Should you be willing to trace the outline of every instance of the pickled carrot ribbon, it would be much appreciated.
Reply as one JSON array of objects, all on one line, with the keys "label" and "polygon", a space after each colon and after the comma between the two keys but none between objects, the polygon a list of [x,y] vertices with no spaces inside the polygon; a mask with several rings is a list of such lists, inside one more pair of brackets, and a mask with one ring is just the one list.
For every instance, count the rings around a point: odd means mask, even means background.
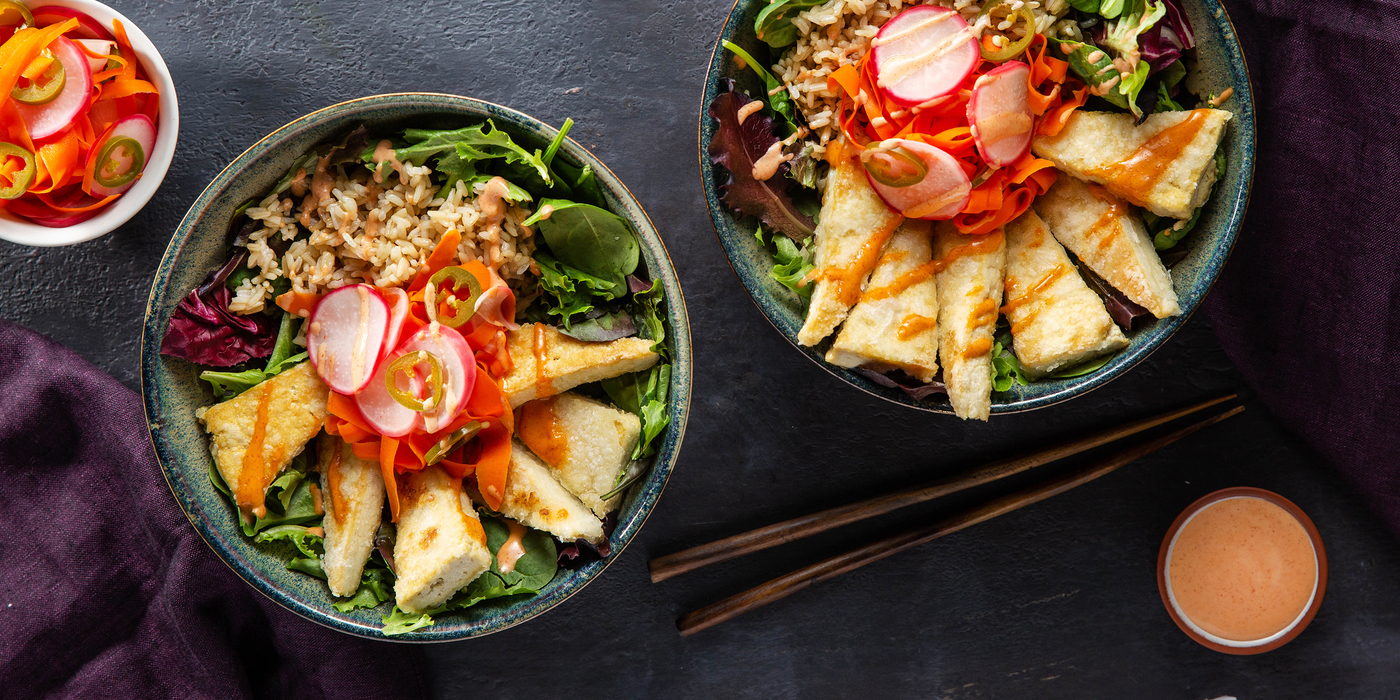
[{"label": "pickled carrot ribbon", "polygon": [[[36,164],[43,165],[43,172],[36,175],[35,182],[28,191],[35,194],[48,193],[69,183],[75,174],[80,172],[80,161],[82,154],[82,138],[78,129],[69,128],[58,137],[39,146],[36,153]],[[41,185],[44,179],[50,180],[47,186]],[[71,211],[65,209],[59,211]]]},{"label": "pickled carrot ribbon", "polygon": [[[451,264],[456,257],[456,252],[461,240],[461,234],[453,227],[447,231],[439,241],[410,285],[407,290],[411,293],[419,291],[424,287],[434,274]],[[489,281],[483,284],[483,289],[489,288]]]},{"label": "pickled carrot ribbon", "polygon": [[110,195],[92,204],[80,207],[64,207],[57,204],[53,201],[49,193],[37,193],[36,195],[39,200],[49,207],[59,212],[72,213],[77,213],[95,210],[102,207],[120,197],[122,195]]},{"label": "pickled carrot ribbon", "polygon": [[276,304],[285,311],[294,315],[301,316],[303,310],[308,317],[323,295],[313,293],[290,290],[275,298]]},{"label": "pickled carrot ribbon", "polygon": [[466,445],[454,449],[439,464],[456,479],[474,475],[479,489],[490,508],[498,510],[503,499],[510,456],[514,417],[507,398],[497,383],[481,367],[472,392],[459,416],[448,425],[433,434],[419,433],[397,438],[378,434],[363,416],[351,396],[330,392],[327,404],[326,431],[343,439],[361,459],[380,461],[394,521],[398,519],[400,507],[394,474],[419,471],[426,467],[426,456],[433,446],[467,424],[476,421],[486,426]]},{"label": "pickled carrot ribbon", "polygon": [[157,88],[149,81],[119,76],[103,85],[99,99],[117,99],[142,93],[158,93]]},{"label": "pickled carrot ribbon", "polygon": [[[839,110],[835,118],[845,137],[844,147],[857,154],[872,142],[892,138],[915,140],[940,148],[958,160],[969,177],[989,166],[978,156],[966,114],[972,88],[978,78],[999,64],[981,60],[960,88],[930,105],[911,108],[895,103],[876,83],[871,55],[869,51],[859,62],[842,66],[828,76],[828,90],[839,97]],[[1023,213],[1037,196],[1052,186],[1058,174],[1049,160],[1037,159],[1029,151],[1012,165],[993,172],[970,193],[968,203],[951,221],[961,233],[977,235],[991,233]],[[1028,79],[1028,103],[1037,120],[1036,134],[1057,135],[1072,114],[1087,98],[1087,88],[1074,89],[1072,99],[1063,96],[1078,84],[1068,76],[1068,62],[1047,55],[1048,40],[1042,35],[1034,36],[1023,57],[1031,69]]]}]

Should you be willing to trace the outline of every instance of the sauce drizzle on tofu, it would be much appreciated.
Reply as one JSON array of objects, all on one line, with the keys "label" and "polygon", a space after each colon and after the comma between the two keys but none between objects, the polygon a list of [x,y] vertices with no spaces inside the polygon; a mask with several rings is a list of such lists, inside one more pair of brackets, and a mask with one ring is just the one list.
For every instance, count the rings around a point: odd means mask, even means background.
[{"label": "sauce drizzle on tofu", "polygon": [[936,319],[916,314],[911,314],[902,320],[897,332],[898,339],[902,341],[906,341],[925,331],[936,327]]},{"label": "sauce drizzle on tofu", "polygon": [[991,234],[981,236],[971,243],[952,248],[943,258],[926,263],[903,274],[887,286],[867,290],[859,299],[866,301],[885,299],[900,293],[912,286],[934,275],[942,272],[950,265],[964,255],[979,255],[995,251],[1001,244],[1003,233],[999,230]]},{"label": "sauce drizzle on tofu", "polygon": [[545,397],[554,393],[546,367],[548,337],[547,328],[544,323],[535,324],[535,330],[533,340],[533,353],[536,364],[536,374],[537,396]]},{"label": "sauce drizzle on tofu", "polygon": [[1148,200],[1157,182],[1171,165],[1193,141],[1207,122],[1208,110],[1198,109],[1192,111],[1188,117],[1177,124],[1165,129],[1145,142],[1126,158],[1116,163],[1086,171],[1090,175],[1104,178],[1115,191],[1140,203]]},{"label": "sauce drizzle on tofu", "polygon": [[336,440],[333,452],[327,468],[328,486],[330,493],[332,516],[337,526],[344,527],[346,510],[341,490],[341,473],[343,444],[340,440]]},{"label": "sauce drizzle on tofu", "polygon": [[557,397],[528,402],[521,408],[521,415],[516,436],[533,452],[550,467],[558,468],[568,460],[569,444],[556,416],[555,409]]},{"label": "sauce drizzle on tofu", "polygon": [[880,252],[895,230],[904,221],[902,216],[894,216],[886,227],[874,234],[860,249],[852,261],[846,267],[823,267],[815,277],[832,282],[836,289],[838,299],[847,307],[853,306],[860,297],[862,280],[874,268]]},{"label": "sauce drizzle on tofu", "polygon": [[[1044,277],[1022,294],[1008,301],[999,311],[1004,315],[1009,315],[1016,309],[1032,300],[1047,289],[1066,273],[1067,269],[1064,264],[1057,264],[1053,269],[1046,273]],[[1014,283],[1014,277],[1007,282]],[[1011,287],[1013,283],[1006,286]]]},{"label": "sauce drizzle on tofu", "polygon": [[264,499],[266,472],[266,463],[264,455],[264,446],[269,415],[271,385],[265,381],[261,388],[253,434],[244,455],[236,489],[237,500],[240,507],[255,516],[260,517],[266,514]]}]

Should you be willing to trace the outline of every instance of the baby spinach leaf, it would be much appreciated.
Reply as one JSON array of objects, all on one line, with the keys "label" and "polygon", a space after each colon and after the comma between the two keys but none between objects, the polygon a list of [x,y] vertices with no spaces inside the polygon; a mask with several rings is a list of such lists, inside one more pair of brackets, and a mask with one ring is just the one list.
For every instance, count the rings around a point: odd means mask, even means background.
[{"label": "baby spinach leaf", "polygon": [[1100,10],[1101,4],[1101,0],[1068,0],[1068,4],[1072,7],[1083,12],[1091,14],[1097,14]]},{"label": "baby spinach leaf", "polygon": [[290,570],[307,574],[321,579],[326,580],[327,576],[319,558],[311,558],[295,558],[288,561],[286,566]]},{"label": "baby spinach leaf", "polygon": [[568,266],[616,284],[620,289],[626,275],[637,269],[640,257],[640,244],[625,219],[597,206],[564,200],[547,199],[541,202],[541,207],[552,206],[553,210],[549,217],[538,221],[538,228],[554,257]]},{"label": "baby spinach leaf", "polygon": [[1077,366],[1065,369],[1050,376],[1059,379],[1073,378],[1088,375],[1100,369],[1110,362],[1118,353],[1110,353]]},{"label": "baby spinach leaf", "polygon": [[664,290],[659,279],[649,284],[634,276],[628,276],[627,280],[634,304],[633,318],[639,323],[639,336],[653,341],[650,350],[659,354],[664,362],[668,355],[665,344],[666,334],[662,307],[665,302]]},{"label": "baby spinach leaf", "polygon": [[481,522],[487,538],[487,546],[493,557],[490,572],[496,574],[511,592],[504,595],[528,592],[537,593],[553,579],[557,571],[557,554],[555,542],[551,535],[528,527],[520,540],[525,552],[516,562],[512,571],[506,574],[500,570],[496,555],[509,537],[509,527],[505,520],[492,517],[482,517]]},{"label": "baby spinach leaf", "polygon": [[269,486],[265,494],[266,513],[252,522],[245,517],[241,519],[245,535],[252,537],[257,533],[276,525],[304,525],[321,520],[322,514],[316,512],[316,500],[311,491],[313,479],[306,479],[305,462],[306,453],[302,452],[291,466]]},{"label": "baby spinach leaf", "polygon": [[798,29],[792,24],[792,20],[803,11],[824,4],[827,0],[772,0],[755,18],[755,32],[757,37],[773,48],[783,48],[797,41]]},{"label": "baby spinach leaf", "polygon": [[[1079,41],[1052,39],[1050,52],[1057,56],[1066,56],[1071,69],[1089,86],[1096,87],[1119,75],[1106,51],[1102,51],[1092,44]],[[1109,89],[1102,97],[1113,105],[1128,110],[1128,100],[1115,89]],[[1089,57],[1095,55],[1099,57],[1097,61],[1090,61]]]}]

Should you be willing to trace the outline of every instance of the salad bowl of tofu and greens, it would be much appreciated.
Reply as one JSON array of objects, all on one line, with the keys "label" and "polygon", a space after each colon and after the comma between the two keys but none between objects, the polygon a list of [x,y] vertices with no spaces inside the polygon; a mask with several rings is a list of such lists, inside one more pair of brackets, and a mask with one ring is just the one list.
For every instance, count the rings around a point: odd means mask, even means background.
[{"label": "salad bowl of tofu and greens", "polygon": [[198,198],[175,234],[155,279],[145,319],[141,377],[152,439],[173,493],[200,534],[242,578],[281,604],[315,621],[352,634],[409,641],[438,641],[480,636],[520,623],[553,607],[599,574],[635,535],[656,503],[679,450],[689,403],[690,343],[682,293],[664,246],[638,203],[598,160],[567,137],[571,120],[557,130],[504,107],[456,96],[416,93],[367,97],[326,108],[279,129],[238,157]]},{"label": "salad bowl of tofu and greens", "polygon": [[730,263],[758,306],[782,334],[814,361],[858,388],[901,404],[971,419],[1042,407],[1076,396],[1123,374],[1167,340],[1199,305],[1227,259],[1245,211],[1254,168],[1254,111],[1247,68],[1225,10],[1214,0],[939,0],[738,0],[725,25],[710,66],[700,123],[701,168],[712,218]]}]

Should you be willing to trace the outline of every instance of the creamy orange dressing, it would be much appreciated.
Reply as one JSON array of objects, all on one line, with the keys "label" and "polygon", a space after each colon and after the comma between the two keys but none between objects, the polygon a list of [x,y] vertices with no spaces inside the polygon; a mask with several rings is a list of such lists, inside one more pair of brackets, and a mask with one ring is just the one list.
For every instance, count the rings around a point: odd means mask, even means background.
[{"label": "creamy orange dressing", "polygon": [[1287,629],[1308,607],[1318,583],[1318,559],[1307,531],[1292,514],[1270,501],[1255,497],[1236,497],[1212,503],[1195,514],[1181,528],[1170,548],[1166,566],[1171,593],[1181,614],[1205,632],[1230,641],[1252,641],[1264,639]]},{"label": "creamy orange dressing", "polygon": [[450,479],[454,489],[454,502],[468,535],[485,547],[487,542],[484,530],[478,518],[473,515],[469,515],[463,505],[463,501],[466,497],[463,491],[462,479]]},{"label": "creamy orange dressing", "polygon": [[772,144],[768,149],[752,166],[751,174],[754,179],[760,181],[765,181],[773,177],[782,164],[792,159],[792,155],[786,155],[782,153],[783,142],[779,141]]},{"label": "creamy orange dressing", "polygon": [[[955,50],[959,47],[973,40],[973,33],[969,27],[965,27],[919,54],[898,57],[886,61],[877,80],[877,86],[888,88],[902,81],[930,63]],[[948,12],[943,15],[952,16],[957,13]]]},{"label": "creamy orange dressing", "polygon": [[1163,130],[1145,142],[1126,158],[1116,163],[1086,171],[1089,175],[1103,178],[1114,192],[1140,204],[1146,201],[1158,181],[1166,172],[1169,167],[1194,140],[1206,123],[1207,110],[1197,109],[1181,122]]},{"label": "creamy orange dressing", "polygon": [[[1020,295],[1010,300],[1000,308],[1000,312],[1008,316],[1014,311],[1023,305],[1031,301],[1038,295],[1047,289],[1067,271],[1066,265],[1061,263],[1051,270],[1036,284]],[[1015,285],[1007,285],[1010,287]]]},{"label": "creamy orange dressing", "polygon": [[383,183],[382,165],[386,163],[399,175],[400,181],[406,185],[408,180],[405,173],[403,164],[397,159],[395,150],[392,146],[392,142],[386,139],[377,143],[372,156],[375,166],[373,177],[374,183]]},{"label": "creamy orange dressing", "polygon": [[365,376],[367,359],[366,354],[366,346],[368,342],[370,305],[368,290],[364,285],[357,285],[356,290],[358,295],[360,310],[359,323],[356,332],[355,346],[352,352],[351,379],[353,387],[359,387]]},{"label": "creamy orange dressing", "polygon": [[318,515],[323,515],[325,511],[324,509],[321,490],[316,483],[308,483],[308,487],[313,499],[313,510]]},{"label": "creamy orange dressing", "polygon": [[755,100],[741,106],[738,110],[738,122],[741,126],[747,118],[753,114],[762,110],[765,104],[761,101]]},{"label": "creamy orange dressing", "polygon": [[537,398],[542,398],[553,394],[551,380],[547,373],[546,363],[547,359],[547,331],[545,323],[535,324],[535,331],[533,341],[533,353],[536,364],[536,372]]},{"label": "creamy orange dressing", "polygon": [[559,468],[567,460],[569,453],[569,446],[567,438],[559,424],[555,409],[556,397],[528,402],[522,408],[516,434],[518,438],[549,466]]},{"label": "creamy orange dressing", "polygon": [[290,185],[291,190],[294,196],[299,197],[304,197],[307,191],[307,186],[306,182],[307,170],[303,167],[298,169]]},{"label": "creamy orange dressing", "polygon": [[264,492],[267,486],[266,479],[267,466],[264,454],[266,433],[272,389],[270,383],[264,382],[259,396],[254,430],[244,454],[240,473],[234,488],[238,504],[241,509],[258,517],[265,515]]},{"label": "creamy orange dressing", "polygon": [[986,355],[990,353],[993,344],[991,339],[987,338],[979,338],[969,343],[961,354],[964,359],[972,359]]},{"label": "creamy orange dressing", "polygon": [[906,218],[918,219],[938,213],[950,205],[965,198],[970,190],[970,184],[963,184],[934,199],[929,200],[915,207],[901,212]]},{"label": "creamy orange dressing", "polygon": [[498,176],[490,179],[477,199],[477,203],[485,221],[486,228],[482,235],[486,238],[488,254],[488,268],[494,276],[502,263],[501,248],[501,224],[507,211],[505,198],[509,193],[509,182]]},{"label": "creamy orange dressing", "polygon": [[536,213],[537,221],[543,221],[549,219],[552,215],[554,211],[554,206],[551,204],[544,204]]},{"label": "creamy orange dressing", "polygon": [[498,569],[503,573],[511,573],[519,559],[524,556],[527,552],[523,545],[523,537],[526,532],[524,526],[512,520],[508,520],[509,535],[496,554]]},{"label": "creamy orange dressing", "polygon": [[879,47],[915,34],[958,15],[958,13],[950,12],[938,12],[930,14],[924,18],[898,30],[893,31],[886,35],[876,37],[871,43],[872,48]]}]

